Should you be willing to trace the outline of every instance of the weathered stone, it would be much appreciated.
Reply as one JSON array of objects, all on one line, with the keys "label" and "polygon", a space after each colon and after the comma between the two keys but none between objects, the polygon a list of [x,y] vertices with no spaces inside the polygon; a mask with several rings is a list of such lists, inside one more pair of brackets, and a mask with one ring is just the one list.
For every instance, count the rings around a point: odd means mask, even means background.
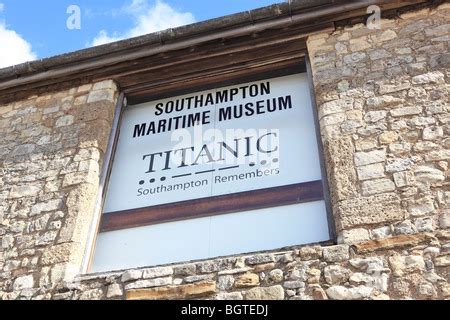
[{"label": "weathered stone", "polygon": [[394,84],[395,85],[389,84],[381,84],[379,87],[379,93],[381,94],[385,94],[392,93],[409,89],[411,86],[412,85],[408,82],[404,82],[406,83]]},{"label": "weathered stone", "polygon": [[384,162],[386,159],[386,150],[382,149],[384,150],[377,150],[366,152],[359,152],[355,153],[354,160],[356,165],[359,166],[363,166],[376,163]]},{"label": "weathered stone", "polygon": [[354,99],[352,98],[348,98],[346,99],[342,99],[334,101],[326,102],[328,103],[323,104],[321,108],[319,108],[319,118],[321,119],[325,116],[332,114],[344,112],[353,109]]},{"label": "weathered stone", "polygon": [[12,199],[19,198],[36,196],[42,189],[42,184],[40,184],[34,183],[36,184],[31,184],[23,185],[15,186],[17,185],[12,186],[9,196]]},{"label": "weathered stone", "polygon": [[390,122],[390,129],[393,130],[403,130],[408,128],[408,124],[405,120],[399,119],[397,120],[393,120],[395,121]]},{"label": "weathered stone", "polygon": [[212,274],[208,274],[204,275],[195,275],[186,277],[184,280],[187,283],[191,283],[203,281],[207,280],[211,280],[212,279],[214,275]]},{"label": "weathered stone", "polygon": [[150,288],[155,287],[166,286],[172,284],[172,277],[167,277],[163,278],[158,278],[147,280],[139,280],[135,282],[130,283],[126,285],[125,286],[125,290],[137,289],[144,288]]},{"label": "weathered stone", "polygon": [[325,291],[330,299],[341,300],[358,300],[368,298],[373,293],[373,288],[363,286],[348,288],[341,286],[332,286]]},{"label": "weathered stone", "polygon": [[25,275],[27,276],[22,276],[17,278],[14,282],[13,287],[14,290],[18,291],[24,289],[33,288],[34,283],[34,279],[32,275]]},{"label": "weathered stone", "polygon": [[61,208],[62,204],[62,200],[60,199],[55,199],[47,202],[39,203],[35,205],[31,208],[31,212],[30,215],[32,216],[40,214],[43,212],[46,212],[55,211]]},{"label": "weathered stone", "polygon": [[83,92],[90,91],[92,88],[92,84],[86,84],[84,85],[83,85],[79,87],[78,88],[77,92]]},{"label": "weathered stone", "polygon": [[253,272],[255,273],[258,273],[273,269],[275,267],[275,263],[268,263],[266,264],[257,265],[253,268]]},{"label": "weathered stone", "polygon": [[[436,123],[436,119],[429,117],[415,117],[410,120],[409,121],[408,123],[413,126],[418,127],[428,126]],[[427,109],[428,111],[428,108]]]},{"label": "weathered stone", "polygon": [[343,267],[338,265],[333,265],[325,267],[324,272],[325,281],[329,284],[331,285],[342,284],[348,281],[351,271],[346,268]]},{"label": "weathered stone", "polygon": [[279,286],[281,285],[275,285],[277,286],[267,287],[254,288],[247,291],[244,296],[245,300],[283,300],[284,298],[284,292],[283,287]]},{"label": "weathered stone", "polygon": [[374,35],[371,37],[374,42],[376,43],[388,41],[394,39],[398,37],[396,32],[393,30],[387,30],[378,35]]},{"label": "weathered stone", "polygon": [[446,255],[438,257],[435,260],[435,266],[438,267],[446,267],[450,266],[450,255]]},{"label": "weathered stone", "polygon": [[283,287],[287,288],[288,289],[293,289],[304,288],[306,286],[305,283],[305,282],[298,280],[294,281],[287,281],[283,283]]},{"label": "weathered stone", "polygon": [[390,111],[390,115],[394,117],[400,117],[414,115],[421,114],[422,112],[422,107],[418,106],[414,106],[410,107],[404,107],[393,109]]},{"label": "weathered stone", "polygon": [[360,180],[362,181],[372,179],[381,178],[385,176],[385,172],[384,167],[381,163],[378,163],[374,164],[357,167],[357,171],[359,179]]},{"label": "weathered stone", "polygon": [[374,142],[373,139],[369,140],[370,139],[359,139],[355,141],[355,145],[356,151],[368,151],[368,150],[376,148],[377,144],[375,140]]},{"label": "weathered stone", "polygon": [[445,284],[442,288],[442,294],[444,298],[446,298],[450,296],[450,286],[448,283],[446,286]]},{"label": "weathered stone", "polygon": [[80,162],[84,160],[93,160],[97,161],[100,160],[100,153],[98,149],[96,148],[82,148],[84,149],[80,149],[76,155],[74,156],[73,161],[78,162]]},{"label": "weathered stone", "polygon": [[450,210],[446,210],[439,218],[439,223],[441,228],[450,228]]},{"label": "weathered stone", "polygon": [[77,184],[88,183],[95,184],[98,182],[99,178],[99,174],[98,170],[92,170],[94,171],[76,172],[70,173],[66,175],[65,176],[63,182],[63,187],[67,187],[72,186]]},{"label": "weathered stone", "polygon": [[422,216],[430,213],[434,211],[435,210],[433,200],[430,198],[426,197],[426,198],[416,200],[415,202],[408,207],[408,212],[414,217]]},{"label": "weathered stone", "polygon": [[194,275],[196,272],[196,265],[194,264],[189,264],[187,265],[183,265],[174,267],[173,270],[174,275],[187,276]]},{"label": "weathered stone", "polygon": [[366,103],[369,108],[374,109],[380,109],[393,106],[396,106],[404,102],[402,101],[404,100],[387,95],[383,95],[385,96],[374,97],[367,99]]},{"label": "weathered stone", "polygon": [[425,156],[425,160],[428,161],[435,161],[446,160],[450,159],[450,148],[449,150],[445,149],[442,150],[432,151],[426,154]]},{"label": "weathered stone", "polygon": [[139,279],[141,279],[143,274],[142,270],[127,270],[122,276],[121,281],[123,282],[127,282]]},{"label": "weathered stone", "polygon": [[122,297],[123,295],[123,291],[120,285],[116,283],[115,283],[108,286],[106,298],[111,298]]},{"label": "weathered stone", "polygon": [[269,274],[269,278],[272,282],[277,283],[282,282],[284,278],[283,271],[279,269],[273,269]]},{"label": "weathered stone", "polygon": [[437,169],[427,166],[418,166],[414,171],[416,180],[422,182],[434,183],[442,181],[446,180],[443,172]]},{"label": "weathered stone", "polygon": [[349,246],[347,245],[336,245],[338,246],[324,247],[323,250],[323,256],[326,262],[340,262],[349,259]]},{"label": "weathered stone", "polygon": [[390,144],[398,140],[399,136],[396,132],[390,131],[382,133],[379,137],[379,140],[380,144]]},{"label": "weathered stone", "polygon": [[412,246],[429,241],[432,237],[428,234],[416,234],[414,235],[401,235],[389,238],[373,240],[353,245],[357,252],[357,253],[361,254],[371,252],[378,250],[385,250],[404,247],[408,246]]},{"label": "weathered stone", "polygon": [[413,234],[417,232],[417,230],[414,225],[410,220],[406,220],[402,222],[395,225],[394,229],[394,233],[397,235],[398,235],[407,234],[405,235]]},{"label": "weathered stone", "polygon": [[402,171],[404,172],[395,172],[393,175],[394,180],[395,184],[398,188],[401,188],[411,186],[413,185],[415,181],[414,175],[412,172],[406,171]]},{"label": "weathered stone", "polygon": [[363,126],[363,122],[360,120],[348,120],[344,122],[340,125],[340,126],[342,133],[347,134],[351,133],[355,133],[357,128],[359,128]]},{"label": "weathered stone", "polygon": [[435,140],[443,136],[444,135],[443,128],[441,127],[428,127],[423,130],[423,139],[426,140]]},{"label": "weathered stone", "polygon": [[351,65],[355,63],[362,62],[367,59],[367,55],[363,52],[357,52],[347,55],[344,56],[344,63],[347,64]]},{"label": "weathered stone", "polygon": [[[116,89],[116,85],[113,80],[106,80],[104,81],[98,82],[94,84],[92,90],[96,90],[111,89]],[[85,90],[82,91],[85,91],[90,90],[90,86],[92,85],[88,85],[88,87],[84,87]],[[79,93],[80,91],[82,87],[80,87],[79,89]]]},{"label": "weathered stone", "polygon": [[55,125],[56,128],[69,126],[73,124],[74,122],[74,116],[70,115],[66,115],[68,116],[64,116],[57,119]]},{"label": "weathered stone", "polygon": [[300,256],[302,260],[307,260],[320,259],[322,256],[322,248],[319,246],[304,246],[306,247],[301,247],[299,250],[299,256]]},{"label": "weathered stone", "polygon": [[325,291],[320,287],[315,287],[313,290],[312,295],[314,300],[327,300],[328,298]]},{"label": "weathered stone", "polygon": [[369,240],[370,239],[370,235],[368,230],[363,228],[356,228],[358,229],[347,230],[343,230],[341,235],[339,238],[339,242],[347,244],[352,244],[360,242]]},{"label": "weathered stone", "polygon": [[379,110],[377,111],[370,111],[365,114],[364,119],[366,122],[371,123],[375,123],[380,121],[386,118],[387,114],[387,111]]},{"label": "weathered stone", "polygon": [[326,116],[323,117],[320,121],[321,126],[324,127],[333,125],[340,124],[346,120],[346,117],[344,113],[337,113],[339,114],[334,114]]},{"label": "weathered stone", "polygon": [[36,147],[36,145],[32,144],[25,144],[15,147],[11,154],[14,157],[29,155],[31,156],[31,155],[34,151]]},{"label": "weathered stone", "polygon": [[392,234],[392,230],[390,226],[385,226],[387,227],[383,227],[377,228],[372,230],[372,237],[375,239],[383,239],[391,236]]},{"label": "weathered stone", "polygon": [[153,278],[158,278],[173,275],[173,269],[170,267],[161,267],[157,268],[147,269],[143,270],[142,278],[146,279]]},{"label": "weathered stone", "polygon": [[420,297],[425,298],[429,298],[433,297],[437,295],[437,292],[433,285],[427,282],[423,282],[419,284],[418,289],[418,293]]},{"label": "weathered stone", "polygon": [[347,199],[349,197],[354,197],[357,193],[357,189],[354,182],[357,178],[355,169],[353,164],[354,150],[352,139],[349,137],[344,137],[339,139],[326,141],[325,148],[328,159],[328,164],[327,164],[334,174],[330,176],[330,183],[335,186],[335,188],[331,188],[332,198],[338,201]]},{"label": "weathered stone", "polygon": [[383,49],[377,49],[369,51],[369,56],[371,60],[377,60],[386,58],[391,57],[391,55],[387,50]]},{"label": "weathered stone", "polygon": [[405,274],[416,272],[421,272],[425,270],[425,263],[422,256],[410,256],[393,256],[389,258],[389,262],[393,272],[393,276],[402,276]]},{"label": "weathered stone", "polygon": [[444,83],[445,82],[443,73],[439,71],[435,71],[416,76],[412,78],[412,83],[415,84],[427,84],[431,83],[436,84]]},{"label": "weathered stone", "polygon": [[390,192],[395,190],[395,185],[391,180],[387,179],[375,179],[377,180],[364,181],[362,184],[362,194],[368,196],[376,194],[385,193]]},{"label": "weathered stone", "polygon": [[264,254],[262,255],[258,255],[252,256],[246,259],[246,263],[250,265],[264,264],[267,263],[273,262],[275,261],[273,255],[268,254]]},{"label": "weathered stone", "polygon": [[215,260],[216,261],[205,261],[207,262],[200,263],[197,265],[197,269],[202,273],[208,273],[215,272],[219,271],[220,267],[219,266],[219,262]]},{"label": "weathered stone", "polygon": [[49,231],[39,236],[35,242],[35,246],[42,246],[49,245],[53,243],[57,236],[57,232],[55,231]]},{"label": "weathered stone", "polygon": [[235,280],[233,276],[228,275],[226,276],[222,276],[218,277],[217,284],[217,288],[220,290],[228,290],[232,288],[234,284]]},{"label": "weathered stone", "polygon": [[14,237],[12,235],[8,234],[7,234],[2,237],[2,248],[4,249],[8,249],[12,247],[14,243]]},{"label": "weathered stone", "polygon": [[163,300],[186,299],[198,298],[213,295],[216,291],[216,283],[213,281],[207,281],[205,282],[199,282],[194,284],[190,284],[177,286],[173,286],[158,288],[131,290],[126,291],[126,300]]},{"label": "weathered stone", "polygon": [[386,167],[386,171],[389,172],[399,172],[409,170],[414,163],[414,159],[410,158],[394,158],[396,159],[391,159],[387,160]]},{"label": "weathered stone", "polygon": [[414,146],[414,151],[421,152],[434,150],[438,148],[439,146],[435,143],[428,141],[418,141]]},{"label": "weathered stone", "polygon": [[83,292],[82,292],[79,298],[79,300],[100,300],[103,296],[103,290],[99,288],[95,289],[87,290]]},{"label": "weathered stone", "polygon": [[247,273],[237,277],[235,281],[234,285],[236,288],[240,288],[251,287],[259,285],[259,277],[257,274],[251,273]]},{"label": "weathered stone", "polygon": [[350,40],[350,49],[352,52],[365,50],[366,49],[370,48],[370,44],[367,41],[367,37],[359,37],[361,38],[351,39]]},{"label": "weathered stone", "polygon": [[425,29],[425,35],[428,37],[432,37],[441,36],[449,33],[450,25],[450,24],[443,24],[445,25],[440,25],[436,27],[428,28]]},{"label": "weathered stone", "polygon": [[382,194],[366,197],[357,198],[343,201],[338,205],[337,212],[339,216],[338,222],[340,227],[344,229],[350,229],[361,225],[395,221],[402,220],[407,212],[401,207],[399,196],[396,194],[390,193],[392,194]]},{"label": "weathered stone", "polygon": [[101,101],[105,101],[114,102],[115,98],[115,90],[107,89],[103,89],[105,90],[96,91],[92,91],[89,95],[87,101],[87,103],[92,103]]},{"label": "weathered stone", "polygon": [[432,232],[434,231],[433,220],[430,218],[420,218],[415,220],[415,226],[418,232]]},{"label": "weathered stone", "polygon": [[72,253],[75,251],[73,244],[69,243],[65,243],[63,244],[62,244],[50,247],[42,253],[41,260],[41,264],[45,266],[46,265],[51,265],[66,262],[68,262]]},{"label": "weathered stone", "polygon": [[[256,270],[257,270],[257,267],[262,266],[268,266],[266,265],[257,265],[254,269],[247,267],[240,268],[227,270],[220,271],[219,270],[218,275],[232,275],[236,274],[245,273],[249,271]],[[258,272],[260,271],[256,271],[254,272]]]},{"label": "weathered stone", "polygon": [[374,284],[374,279],[373,277],[369,275],[364,273],[357,272],[355,273],[354,273],[350,276],[349,281],[351,285],[357,285],[355,286],[361,285],[372,286],[373,282]]}]

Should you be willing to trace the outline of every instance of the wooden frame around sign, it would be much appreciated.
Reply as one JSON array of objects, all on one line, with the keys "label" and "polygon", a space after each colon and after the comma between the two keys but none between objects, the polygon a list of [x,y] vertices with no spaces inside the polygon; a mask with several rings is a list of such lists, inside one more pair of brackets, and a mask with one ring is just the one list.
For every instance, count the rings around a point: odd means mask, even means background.
[{"label": "wooden frame around sign", "polygon": [[[108,213],[103,213],[100,225],[99,232],[106,232],[169,222],[244,211],[323,200],[327,200],[328,186],[322,180],[265,189],[256,190],[172,203],[167,204]],[[172,90],[163,95],[147,96],[147,102],[165,97],[179,95],[184,93],[208,89],[214,87],[225,86],[271,78],[292,74],[307,72],[306,61],[298,62],[294,65],[286,68],[275,68],[269,71],[238,78],[234,77],[199,87],[189,87]],[[114,141],[108,149],[111,154],[110,160],[114,159],[114,152],[117,142],[119,131],[119,121],[113,131]],[[333,221],[329,222],[330,236],[334,238]],[[322,152],[322,144],[318,136],[319,152]],[[109,177],[112,162],[108,163],[108,179]],[[323,161],[321,156],[322,177],[324,177]],[[329,221],[330,220],[329,208],[327,208]],[[130,100],[136,102],[130,94]],[[315,126],[318,126],[317,119],[315,119]],[[313,107],[315,107],[314,100],[312,100]],[[119,108],[123,109],[119,101]],[[141,97],[138,102],[142,102]]]}]

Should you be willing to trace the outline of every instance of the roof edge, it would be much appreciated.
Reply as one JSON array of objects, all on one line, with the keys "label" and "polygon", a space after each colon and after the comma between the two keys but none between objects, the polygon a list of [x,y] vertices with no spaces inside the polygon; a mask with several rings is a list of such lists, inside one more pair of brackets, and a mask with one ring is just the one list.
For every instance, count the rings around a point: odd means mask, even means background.
[{"label": "roof edge", "polygon": [[399,8],[423,4],[431,4],[435,2],[431,0],[399,0],[395,1],[379,0],[291,0],[285,2],[192,24],[103,45],[9,67],[0,70],[0,93],[5,93],[14,88],[16,92],[22,86],[33,84],[34,87],[39,81],[54,79],[56,83],[68,74],[74,77],[88,70],[95,70],[112,64],[124,62],[192,46],[196,46],[209,41],[242,35],[250,34],[272,28],[281,28],[295,24],[313,25],[325,18],[331,18],[338,21],[347,19],[346,13],[357,9],[359,18],[366,14],[365,8],[371,5],[379,5],[388,8]]},{"label": "roof edge", "polygon": [[201,35],[208,32],[216,32],[243,25],[251,25],[266,20],[289,15],[295,11],[306,9],[311,9],[325,5],[345,1],[341,0],[291,0],[284,2],[275,4],[268,6],[247,11],[198,22],[191,24],[164,30],[144,35],[84,49],[19,64],[0,69],[0,80],[13,76],[20,76],[26,74],[43,71],[69,63],[74,63],[94,58],[99,58],[105,55],[109,55],[136,48],[154,45],[163,45],[167,42],[172,41],[181,40]]}]

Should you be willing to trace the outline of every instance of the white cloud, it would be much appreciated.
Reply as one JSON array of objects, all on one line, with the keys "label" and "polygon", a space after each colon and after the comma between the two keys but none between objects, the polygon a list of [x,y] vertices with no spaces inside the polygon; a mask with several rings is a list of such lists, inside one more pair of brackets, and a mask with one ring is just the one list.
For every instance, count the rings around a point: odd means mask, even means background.
[{"label": "white cloud", "polygon": [[95,46],[116,41],[123,39],[134,37],[175,27],[188,24],[195,22],[195,18],[191,12],[180,12],[161,0],[157,0],[154,5],[150,5],[147,0],[134,0],[122,9],[134,19],[134,27],[122,33],[115,32],[110,36],[106,30],[101,30],[90,45]]},{"label": "white cloud", "polygon": [[91,45],[89,46],[96,46],[100,45],[117,41],[121,40],[126,37],[114,36],[109,36],[107,31],[105,30],[101,30],[97,36],[94,39]]},{"label": "white cloud", "polygon": [[3,12],[4,8],[4,4],[2,3],[0,3],[0,13]]},{"label": "white cloud", "polygon": [[[0,21],[0,41],[2,49],[0,51],[0,68],[8,67],[9,66],[19,64],[27,61],[34,60],[38,57],[36,55],[32,50],[31,44],[29,43],[13,30],[8,29],[4,23]],[[0,9],[3,8],[0,4]]]}]

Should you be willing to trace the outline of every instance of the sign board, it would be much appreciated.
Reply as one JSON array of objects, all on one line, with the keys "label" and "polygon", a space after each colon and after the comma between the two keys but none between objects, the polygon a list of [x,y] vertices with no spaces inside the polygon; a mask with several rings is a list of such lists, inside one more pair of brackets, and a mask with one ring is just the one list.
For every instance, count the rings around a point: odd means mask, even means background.
[{"label": "sign board", "polygon": [[308,83],[305,73],[286,76],[208,90],[127,107],[124,111],[104,209],[105,214],[178,202],[290,185],[306,182],[322,180]]}]

